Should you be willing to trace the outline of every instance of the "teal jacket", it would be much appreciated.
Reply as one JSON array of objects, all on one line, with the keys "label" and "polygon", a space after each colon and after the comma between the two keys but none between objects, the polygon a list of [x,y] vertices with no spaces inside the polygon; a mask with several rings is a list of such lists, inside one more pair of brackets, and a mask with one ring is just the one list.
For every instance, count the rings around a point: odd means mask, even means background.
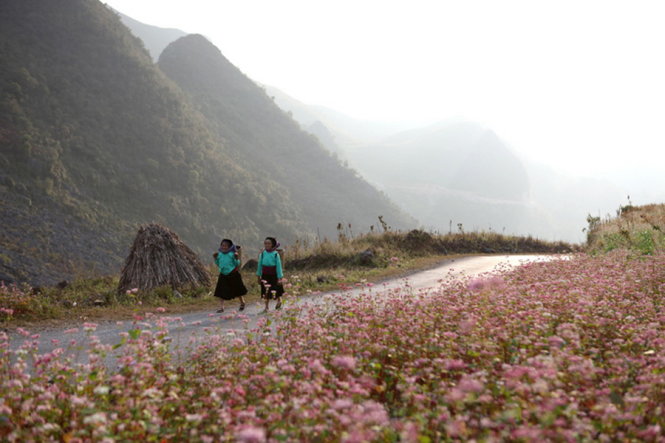
[{"label": "teal jacket", "polygon": [[281,259],[277,251],[268,252],[264,250],[261,253],[258,260],[257,272],[255,273],[259,276],[262,276],[263,266],[272,266],[276,267],[276,274],[278,279],[283,278],[283,271],[282,266]]},{"label": "teal jacket", "polygon": [[224,275],[229,275],[234,269],[240,265],[240,259],[236,258],[233,252],[223,253],[219,252],[217,256],[214,260],[219,269],[219,272]]}]

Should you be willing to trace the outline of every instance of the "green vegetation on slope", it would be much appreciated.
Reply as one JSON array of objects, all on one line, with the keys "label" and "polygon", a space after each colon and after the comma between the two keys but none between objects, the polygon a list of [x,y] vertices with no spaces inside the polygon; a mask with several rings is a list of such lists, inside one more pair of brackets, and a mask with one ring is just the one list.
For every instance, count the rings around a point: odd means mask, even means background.
[{"label": "green vegetation on slope", "polygon": [[589,215],[587,219],[589,226],[587,230],[587,247],[590,252],[606,252],[617,249],[628,249],[644,254],[653,254],[658,251],[665,251],[665,204],[653,204],[641,206],[634,206],[630,204],[625,206],[621,206],[616,217],[603,219]]}]

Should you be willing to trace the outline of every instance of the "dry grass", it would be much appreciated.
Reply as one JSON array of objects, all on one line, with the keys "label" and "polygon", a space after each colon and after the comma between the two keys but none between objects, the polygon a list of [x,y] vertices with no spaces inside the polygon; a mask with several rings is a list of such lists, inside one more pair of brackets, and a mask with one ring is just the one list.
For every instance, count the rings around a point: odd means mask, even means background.
[{"label": "dry grass", "polygon": [[590,252],[606,252],[616,249],[630,249],[645,254],[652,254],[657,251],[665,250],[665,204],[651,204],[642,206],[623,206],[617,212],[617,216],[604,219],[589,217],[589,224],[587,242],[587,247]]},{"label": "dry grass", "polygon": [[492,232],[461,232],[444,235],[432,234],[419,229],[406,232],[390,232],[364,234],[351,239],[343,236],[336,242],[325,241],[308,250],[304,250],[297,248],[287,249],[286,261],[288,269],[318,269],[342,267],[385,267],[393,260],[438,255],[489,253],[568,253],[577,250],[576,246],[563,242],[549,242],[531,237],[508,236]]}]

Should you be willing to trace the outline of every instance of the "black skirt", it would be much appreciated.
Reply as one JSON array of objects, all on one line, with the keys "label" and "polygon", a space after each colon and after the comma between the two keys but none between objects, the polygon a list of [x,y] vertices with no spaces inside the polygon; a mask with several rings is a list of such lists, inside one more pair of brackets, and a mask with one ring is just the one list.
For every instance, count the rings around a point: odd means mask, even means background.
[{"label": "black skirt", "polygon": [[[261,285],[261,293],[262,297],[266,297],[266,293],[268,299],[279,298],[283,295],[284,289],[282,285],[278,283],[278,279],[276,275],[265,275],[265,274],[261,276],[261,279],[266,281],[266,285],[262,282]],[[267,285],[271,286],[268,289],[266,286]]]},{"label": "black skirt", "polygon": [[214,296],[226,300],[230,300],[244,295],[248,292],[242,280],[241,274],[237,271],[234,271],[227,275],[219,274]]}]

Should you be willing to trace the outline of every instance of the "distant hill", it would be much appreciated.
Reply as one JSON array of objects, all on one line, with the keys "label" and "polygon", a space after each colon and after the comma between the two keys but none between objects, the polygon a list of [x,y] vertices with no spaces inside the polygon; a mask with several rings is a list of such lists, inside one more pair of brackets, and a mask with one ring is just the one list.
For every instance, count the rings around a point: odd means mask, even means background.
[{"label": "distant hill", "polygon": [[116,11],[120,17],[122,22],[129,28],[132,33],[143,41],[145,47],[148,51],[155,62],[157,61],[162,51],[172,42],[188,34],[181,30],[173,28],[162,28],[140,22],[120,12]]},{"label": "distant hill", "polygon": [[479,197],[500,199],[512,201],[524,201],[529,191],[529,182],[527,172],[521,161],[492,131],[472,122],[461,121],[441,123],[424,128],[406,131],[385,139],[378,143],[353,150],[348,152],[350,161],[372,180],[380,183],[437,185],[459,191],[474,193]]},{"label": "distant hill", "polygon": [[375,144],[347,151],[350,163],[418,218],[428,227],[449,230],[451,219],[455,226],[460,222],[468,229],[486,229],[491,225],[496,231],[505,227],[522,229],[521,220],[526,209],[529,192],[529,181],[527,171],[518,157],[500,141],[492,131],[474,123],[461,121],[443,123],[419,129],[402,132]]},{"label": "distant hill", "polygon": [[[159,70],[139,39],[133,36],[113,11],[97,1],[5,0],[0,5],[0,174],[0,279],[48,283],[86,273],[117,273],[139,223],[155,221],[169,226],[199,252],[207,254],[223,236],[229,236],[251,247],[269,233],[289,240],[315,235],[318,225],[323,233],[333,233],[336,222],[349,220],[367,225],[380,213],[396,223],[410,221],[375,190],[324,153],[312,138],[298,130],[294,122],[269,115],[274,107],[265,94],[241,95],[254,90],[246,79],[232,72],[220,82],[233,92],[221,107],[231,115],[235,106],[244,118],[222,123],[208,120],[201,105]],[[245,135],[252,140],[279,140],[279,144],[261,146],[280,153],[282,159],[303,165],[300,156],[311,169],[299,176],[301,189],[297,193],[279,181],[275,170],[252,163],[254,156],[241,151],[251,143],[240,143]],[[314,210],[298,199],[309,191],[317,194],[306,201],[319,203]],[[363,206],[362,216],[356,219],[348,215]],[[253,103],[238,103],[232,100],[246,96]],[[345,203],[329,208],[342,195]],[[278,119],[267,128],[265,119]],[[234,96],[236,87],[247,89]],[[269,159],[257,159],[263,165]]]}]

